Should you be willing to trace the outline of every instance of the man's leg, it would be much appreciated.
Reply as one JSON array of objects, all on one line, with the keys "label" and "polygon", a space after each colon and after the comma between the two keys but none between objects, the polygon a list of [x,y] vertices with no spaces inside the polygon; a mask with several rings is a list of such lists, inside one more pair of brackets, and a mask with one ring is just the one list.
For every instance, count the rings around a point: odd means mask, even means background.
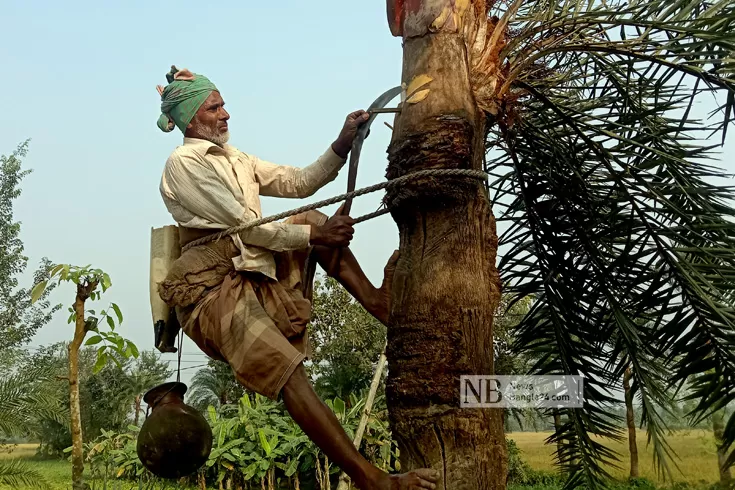
[{"label": "man's leg", "polygon": [[320,399],[314,391],[303,366],[299,365],[285,385],[282,392],[285,405],[289,413],[310,439],[334,462],[349,475],[359,489],[364,490],[407,490],[415,488],[435,489],[439,474],[436,470],[422,469],[399,475],[390,475],[373,466],[356,450],[333,413]]},{"label": "man's leg", "polygon": [[[336,279],[367,311],[384,324],[388,322],[390,298],[390,288],[395,266],[399,256],[397,250],[390,258],[384,270],[384,280],[380,288],[375,288],[361,268],[356,258],[349,248],[339,249],[318,246],[314,246],[314,253],[317,261],[328,274]],[[335,270],[329,270],[336,254],[340,254],[340,260]]]}]

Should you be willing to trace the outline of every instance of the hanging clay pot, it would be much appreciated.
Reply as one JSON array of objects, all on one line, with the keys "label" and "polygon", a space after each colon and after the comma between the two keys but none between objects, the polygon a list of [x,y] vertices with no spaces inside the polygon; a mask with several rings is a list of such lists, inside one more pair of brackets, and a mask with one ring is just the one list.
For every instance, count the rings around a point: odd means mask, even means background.
[{"label": "hanging clay pot", "polygon": [[139,433],[137,441],[137,454],[144,467],[159,477],[170,479],[177,479],[194,473],[206,462],[211,451],[213,439],[211,428],[206,420],[198,411],[184,403],[184,396],[188,386],[179,382],[169,382],[156,387],[147,392],[143,399],[151,410]]}]

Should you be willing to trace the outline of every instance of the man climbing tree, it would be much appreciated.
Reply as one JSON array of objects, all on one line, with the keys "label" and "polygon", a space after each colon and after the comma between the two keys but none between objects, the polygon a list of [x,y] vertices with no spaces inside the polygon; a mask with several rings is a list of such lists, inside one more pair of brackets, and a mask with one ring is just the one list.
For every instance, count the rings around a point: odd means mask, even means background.
[{"label": "man climbing tree", "polygon": [[358,126],[369,118],[364,110],[350,113],[338,138],[316,162],[302,169],[269,163],[228,145],[228,115],[220,92],[206,77],[173,67],[167,76],[168,86],[158,88],[162,103],[158,127],[167,133],[177,127],[185,136],[183,144],[175,149],[166,163],[160,186],[164,202],[180,228],[182,254],[158,288],[162,299],[175,310],[182,329],[210,357],[228,362],[241,385],[274,400],[281,396],[288,411],[309,437],[363,489],[393,489],[434,488],[438,472],[423,468],[400,475],[389,475],[375,467],[357,452],[332,412],[315,394],[301,362],[309,355],[306,328],[310,316],[311,276],[307,262],[314,259],[336,279],[377,319],[387,323],[389,290],[396,254],[386,267],[384,285],[377,290],[364,274],[348,247],[354,232],[352,219],[338,214],[330,219],[315,211],[291,217],[284,223],[272,223],[254,227],[225,239],[187,248],[194,240],[262,216],[259,195],[293,198],[307,197],[335,178],[350,151]]}]

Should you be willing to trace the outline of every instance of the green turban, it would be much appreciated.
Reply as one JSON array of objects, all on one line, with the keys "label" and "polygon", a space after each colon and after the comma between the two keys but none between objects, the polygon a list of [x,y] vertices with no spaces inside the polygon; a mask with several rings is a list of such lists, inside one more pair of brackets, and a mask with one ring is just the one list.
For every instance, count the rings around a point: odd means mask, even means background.
[{"label": "green turban", "polygon": [[161,114],[156,125],[164,132],[172,132],[174,124],[184,133],[188,125],[200,107],[213,91],[217,91],[216,86],[208,79],[201,75],[195,74],[185,69],[180,71],[173,65],[171,70],[166,76],[168,83],[167,87],[158,86],[158,90],[161,96]]}]

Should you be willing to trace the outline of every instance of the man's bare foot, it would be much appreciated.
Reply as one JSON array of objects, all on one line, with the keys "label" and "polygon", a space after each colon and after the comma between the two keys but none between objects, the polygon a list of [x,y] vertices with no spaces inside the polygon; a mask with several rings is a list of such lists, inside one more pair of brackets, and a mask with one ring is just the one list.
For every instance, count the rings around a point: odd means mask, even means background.
[{"label": "man's bare foot", "polygon": [[373,485],[363,490],[403,490],[428,489],[435,489],[439,476],[439,472],[435,470],[424,468],[397,475],[390,475],[383,473]]},{"label": "man's bare foot", "polygon": [[384,279],[380,288],[376,290],[375,297],[375,303],[369,312],[385,325],[387,325],[389,319],[392,290],[391,289],[393,277],[400,254],[397,249],[391,256],[384,269]]}]

